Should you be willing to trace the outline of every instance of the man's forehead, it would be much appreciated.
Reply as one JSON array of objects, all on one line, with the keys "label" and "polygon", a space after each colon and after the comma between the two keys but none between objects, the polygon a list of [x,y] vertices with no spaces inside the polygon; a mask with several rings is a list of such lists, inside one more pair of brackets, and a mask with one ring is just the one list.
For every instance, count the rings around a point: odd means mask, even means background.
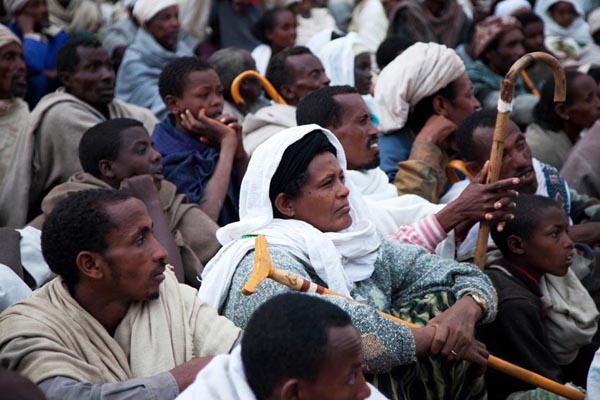
[{"label": "man's forehead", "polygon": [[111,220],[117,226],[116,231],[127,234],[133,234],[144,228],[149,228],[152,223],[144,203],[138,199],[132,197],[126,200],[107,205],[105,209]]},{"label": "man's forehead", "polygon": [[77,53],[79,57],[79,62],[78,66],[85,65],[100,60],[104,61],[110,58],[108,53],[102,46],[96,47],[89,47],[81,46],[77,48]]},{"label": "man's forehead", "polygon": [[368,114],[368,109],[361,95],[357,93],[344,93],[333,96],[335,102],[337,103],[341,110],[341,118],[343,123],[345,118],[349,118],[353,115],[365,112],[365,110]]},{"label": "man's forehead", "polygon": [[10,52],[18,52],[22,53],[22,48],[21,46],[18,42],[14,41],[13,42],[7,43],[1,46],[0,47],[0,54],[4,54]]},{"label": "man's forehead", "polygon": [[303,54],[292,55],[287,57],[286,62],[291,69],[296,73],[300,71],[318,69],[323,69],[322,65],[320,61],[314,54],[310,53],[305,53]]}]

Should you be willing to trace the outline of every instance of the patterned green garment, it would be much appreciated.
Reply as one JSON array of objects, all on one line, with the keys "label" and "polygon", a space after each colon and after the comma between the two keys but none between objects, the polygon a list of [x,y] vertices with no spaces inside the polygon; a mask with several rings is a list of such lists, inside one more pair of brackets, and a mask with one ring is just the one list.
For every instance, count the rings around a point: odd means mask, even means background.
[{"label": "patterned green garment", "polygon": [[[400,399],[469,398],[484,398],[485,394],[481,379],[473,379],[467,375],[467,363],[461,363],[453,368],[446,368],[438,362],[431,362],[428,357],[416,359],[414,339],[408,327],[391,321],[377,313],[376,309],[392,313],[421,324],[441,312],[464,294],[471,292],[477,293],[487,300],[489,308],[483,322],[494,320],[497,309],[495,291],[489,279],[473,264],[459,263],[430,254],[420,247],[383,240],[380,248],[373,275],[367,280],[356,283],[352,294],[358,302],[349,302],[342,298],[331,296],[323,297],[346,310],[361,333],[365,352],[365,372],[372,374],[372,380],[387,397]],[[257,307],[271,297],[291,289],[267,279],[259,285],[255,294],[248,297],[242,295],[240,290],[251,274],[254,262],[254,252],[250,252],[241,261],[234,274],[228,296],[221,311],[238,326],[245,327],[250,316]],[[310,267],[295,258],[283,249],[269,245],[271,261],[276,266],[325,286]]]}]

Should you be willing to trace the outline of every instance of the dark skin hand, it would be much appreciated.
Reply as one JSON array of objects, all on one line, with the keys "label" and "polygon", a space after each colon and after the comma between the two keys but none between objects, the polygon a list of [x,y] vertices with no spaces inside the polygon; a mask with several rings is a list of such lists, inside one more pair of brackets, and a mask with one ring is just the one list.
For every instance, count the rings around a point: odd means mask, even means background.
[{"label": "dark skin hand", "polygon": [[569,236],[574,242],[585,243],[592,246],[600,243],[600,222],[588,222],[586,223],[577,224],[569,227]]},{"label": "dark skin hand", "polygon": [[451,148],[452,141],[452,136],[456,130],[457,126],[452,121],[441,115],[433,114],[427,121],[419,133],[415,136],[415,142],[422,142],[434,144],[436,145],[445,152]]},{"label": "dark skin hand", "polygon": [[151,175],[139,175],[123,179],[120,185],[120,189],[129,193],[143,202],[153,223],[153,232],[158,241],[164,246],[168,253],[167,262],[174,267],[175,274],[179,282],[184,282],[183,262],[180,253],[169,228],[169,221],[164,213],[160,202],[157,184]]},{"label": "dark skin hand", "polygon": [[187,388],[191,383],[193,383],[198,373],[213,359],[212,355],[207,357],[198,357],[191,360],[174,368],[169,371],[173,376],[178,384],[179,390],[181,392]]},{"label": "dark skin hand", "polygon": [[455,229],[456,240],[462,240],[475,223],[482,220],[506,221],[515,218],[511,212],[515,207],[514,198],[518,196],[518,192],[513,188],[518,186],[519,178],[509,178],[485,185],[489,168],[487,162],[481,171],[457,199],[450,203],[435,215],[446,232]]}]

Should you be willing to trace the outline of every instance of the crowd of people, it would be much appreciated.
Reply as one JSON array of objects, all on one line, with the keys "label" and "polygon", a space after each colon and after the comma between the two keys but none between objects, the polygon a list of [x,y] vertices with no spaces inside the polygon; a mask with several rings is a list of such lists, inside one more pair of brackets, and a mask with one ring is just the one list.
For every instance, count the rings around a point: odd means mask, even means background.
[{"label": "crowd of people", "polygon": [[[487,367],[490,354],[529,370],[591,400],[600,399],[600,273],[600,2],[591,0],[1,0],[0,11],[0,394],[8,399],[240,399],[560,399],[553,389]],[[546,64],[530,64],[516,78],[512,105],[499,102],[501,82],[517,60],[530,51],[554,55],[565,72],[566,100],[554,102],[555,79]],[[500,167],[489,165],[499,111],[510,110]],[[491,224],[483,266],[472,264],[485,241],[477,240],[481,221]],[[263,278],[250,296],[246,283]],[[490,171],[499,172],[499,179],[488,184]]]}]

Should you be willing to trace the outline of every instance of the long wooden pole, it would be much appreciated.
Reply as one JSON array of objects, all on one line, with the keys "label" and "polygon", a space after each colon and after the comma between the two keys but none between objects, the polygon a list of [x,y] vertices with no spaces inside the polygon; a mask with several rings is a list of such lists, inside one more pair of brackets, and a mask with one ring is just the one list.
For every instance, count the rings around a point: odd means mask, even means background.
[{"label": "long wooden pole", "polygon": [[[525,55],[515,62],[501,83],[500,93],[500,97],[498,101],[498,112],[494,132],[490,158],[490,166],[487,178],[488,184],[498,180],[502,163],[504,143],[510,115],[512,108],[512,104],[515,88],[516,80],[522,71],[536,61],[540,61],[546,64],[551,68],[555,83],[554,102],[561,102],[565,100],[566,94],[566,83],[564,71],[556,58],[544,52],[534,52]],[[490,225],[489,221],[482,221],[480,225],[474,257],[474,263],[479,266],[482,271],[485,267],[485,261],[490,230]]]},{"label": "long wooden pole", "polygon": [[[276,267],[271,264],[265,236],[260,235],[256,238],[254,271],[242,289],[242,294],[251,295],[262,280],[269,278],[294,290],[307,293],[327,294],[345,298],[350,301],[355,301],[350,298],[282,269]],[[489,367],[532,385],[546,390],[572,400],[584,400],[585,396],[583,393],[513,364],[494,356],[490,355],[487,362]],[[403,320],[392,315],[378,310],[381,315],[397,323],[404,324],[411,328],[420,328],[413,323]]]}]

